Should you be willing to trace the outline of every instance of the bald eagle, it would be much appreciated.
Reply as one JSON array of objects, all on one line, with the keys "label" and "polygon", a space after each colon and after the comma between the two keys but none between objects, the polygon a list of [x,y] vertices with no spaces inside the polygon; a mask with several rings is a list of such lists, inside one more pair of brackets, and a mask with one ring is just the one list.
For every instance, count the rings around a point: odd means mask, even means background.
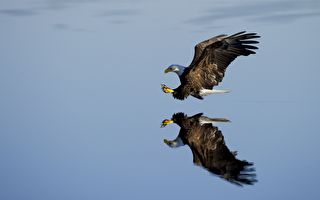
[{"label": "bald eagle", "polygon": [[216,90],[212,88],[217,85],[222,81],[227,67],[237,56],[246,56],[256,53],[252,50],[259,49],[251,44],[258,44],[259,42],[251,39],[260,38],[256,33],[247,33],[243,31],[230,36],[224,35],[220,35],[204,41],[196,45],[194,57],[188,68],[180,65],[170,65],[165,71],[165,73],[174,72],[179,76],[181,85],[175,89],[170,88],[164,84],[161,85],[164,93],[172,93],[174,98],[181,100],[185,100],[189,95],[202,100],[204,96],[215,93],[223,93],[230,92],[227,90]]},{"label": "bald eagle", "polygon": [[172,140],[164,139],[164,142],[170,147],[174,148],[185,145],[185,144],[189,146],[193,155],[193,163],[206,169],[213,174],[217,175],[221,178],[239,186],[241,186],[245,184],[250,185],[254,184],[256,181],[254,172],[253,163],[250,163],[244,160],[239,160],[236,158],[237,152],[231,152],[228,148],[225,143],[223,134],[217,127],[212,125],[212,123],[221,122],[229,122],[229,120],[222,118],[209,118],[204,116],[200,113],[193,116],[189,117],[183,113],[176,113],[169,119],[163,120],[161,128],[171,123],[175,123],[180,127],[180,131],[176,139]]}]

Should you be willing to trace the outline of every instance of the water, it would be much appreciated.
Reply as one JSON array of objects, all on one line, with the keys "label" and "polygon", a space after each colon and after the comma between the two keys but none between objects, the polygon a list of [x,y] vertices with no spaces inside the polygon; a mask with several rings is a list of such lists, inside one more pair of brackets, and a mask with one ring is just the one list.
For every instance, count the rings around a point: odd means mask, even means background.
[{"label": "water", "polygon": [[[23,1],[8,1],[0,3],[1,46],[0,73],[0,199],[162,199],[167,198],[268,199],[272,198],[319,199],[318,178],[317,170],[320,166],[317,124],[319,117],[319,69],[318,65],[320,6],[319,1],[207,1],[134,1],[96,1],[56,0],[38,1],[27,0]],[[242,30],[258,32],[261,36],[258,53],[252,56],[239,58],[231,64],[220,88],[233,90],[229,94],[210,96],[201,101],[191,98],[181,102],[162,92],[160,88],[161,82],[175,88],[179,83],[175,74],[164,75],[163,70],[169,65],[175,63],[187,65],[192,61],[194,44],[212,36],[224,33],[231,34]],[[180,130],[175,124],[160,130],[161,121],[177,112],[182,112],[191,115],[202,112],[207,116],[228,118],[233,122],[218,125],[229,149],[238,151],[238,158],[254,162],[258,181],[254,186],[238,187],[211,174],[192,163],[192,152],[185,146],[173,150],[163,143],[163,138],[174,139]]]}]

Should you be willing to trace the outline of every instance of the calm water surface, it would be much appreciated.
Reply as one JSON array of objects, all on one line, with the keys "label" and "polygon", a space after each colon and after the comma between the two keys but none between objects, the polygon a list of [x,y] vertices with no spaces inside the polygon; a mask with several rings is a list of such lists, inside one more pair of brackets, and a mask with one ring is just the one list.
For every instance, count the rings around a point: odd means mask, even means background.
[{"label": "calm water surface", "polygon": [[[167,198],[192,199],[196,198],[213,199],[320,199],[319,180],[320,176],[317,171],[320,167],[318,122],[320,118],[319,67],[320,2],[316,0],[242,1],[167,1],[39,0],[7,1],[0,2],[0,95],[0,199],[8,200],[33,199],[162,199]],[[239,58],[232,63],[220,88],[233,90],[230,94],[209,96],[202,101],[190,98],[182,102],[162,93],[160,86],[161,82],[173,87],[180,84],[175,74],[164,75],[165,66],[175,63],[187,65],[192,61],[194,44],[220,33],[231,34],[242,30],[258,32],[262,36],[257,54]],[[232,122],[217,125],[224,135],[225,143],[231,151],[238,151],[237,158],[254,162],[258,181],[254,186],[238,187],[213,175],[192,163],[192,154],[188,146],[172,149],[162,142],[164,138],[175,139],[180,127],[172,125],[160,130],[161,121],[177,112],[182,112],[191,115],[202,112],[207,116],[229,118]]]}]

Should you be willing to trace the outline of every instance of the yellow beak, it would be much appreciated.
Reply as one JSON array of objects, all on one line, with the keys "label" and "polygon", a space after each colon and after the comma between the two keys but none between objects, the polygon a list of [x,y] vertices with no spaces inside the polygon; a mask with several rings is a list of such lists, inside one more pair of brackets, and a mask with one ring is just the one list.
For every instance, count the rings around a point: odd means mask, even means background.
[{"label": "yellow beak", "polygon": [[165,69],[164,73],[168,73],[172,71],[170,70],[172,69],[168,68],[166,69]]},{"label": "yellow beak", "polygon": [[161,128],[165,127],[166,125],[174,123],[173,122],[173,120],[166,119],[162,121]]}]

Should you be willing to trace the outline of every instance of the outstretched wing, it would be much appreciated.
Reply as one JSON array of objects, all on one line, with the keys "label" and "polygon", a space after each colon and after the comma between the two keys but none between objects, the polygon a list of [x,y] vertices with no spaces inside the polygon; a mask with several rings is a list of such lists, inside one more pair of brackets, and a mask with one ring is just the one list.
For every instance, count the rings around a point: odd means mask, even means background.
[{"label": "outstretched wing", "polygon": [[228,66],[236,57],[241,56],[247,56],[251,54],[256,54],[253,50],[258,49],[257,47],[252,45],[260,42],[251,39],[260,38],[256,33],[246,33],[243,31],[230,36],[222,35],[218,36],[202,42],[196,45],[195,50],[195,55],[193,60],[189,67],[189,69],[184,78],[184,81],[191,84],[195,90],[202,89],[200,88],[212,89],[212,87],[219,84],[222,80],[224,76],[225,71]]},{"label": "outstretched wing", "polygon": [[211,38],[207,40],[203,41],[199,43],[195,46],[195,52],[194,57],[190,65],[188,66],[194,66],[194,65],[199,58],[202,54],[204,49],[208,46],[216,42],[223,40],[227,35],[221,34],[223,35],[219,35]]}]

